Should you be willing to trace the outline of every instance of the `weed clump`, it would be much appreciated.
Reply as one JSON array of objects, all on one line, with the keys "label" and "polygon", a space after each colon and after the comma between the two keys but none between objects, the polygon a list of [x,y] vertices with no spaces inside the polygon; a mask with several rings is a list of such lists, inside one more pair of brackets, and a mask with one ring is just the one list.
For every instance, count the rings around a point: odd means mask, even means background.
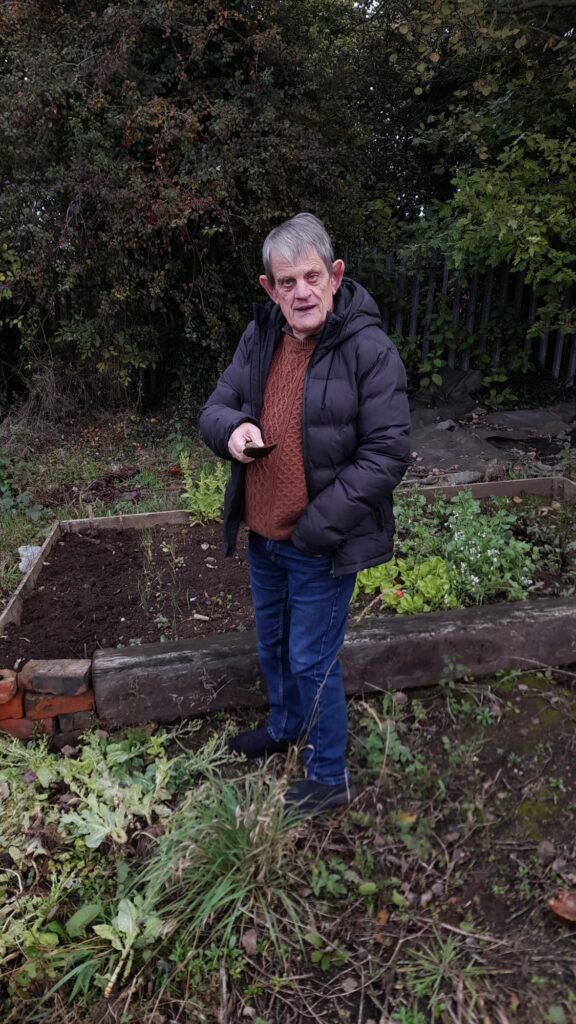
[{"label": "weed clump", "polygon": [[279,952],[287,940],[300,939],[306,911],[302,900],[294,893],[291,863],[295,840],[294,825],[283,816],[279,781],[249,776],[237,783],[211,777],[191,793],[159,840],[149,861],[137,882],[138,888],[146,894],[147,903],[164,919],[164,934],[178,933],[182,942],[195,949],[209,930],[210,940],[222,953],[229,947],[233,936],[258,923],[266,925],[267,934]]}]

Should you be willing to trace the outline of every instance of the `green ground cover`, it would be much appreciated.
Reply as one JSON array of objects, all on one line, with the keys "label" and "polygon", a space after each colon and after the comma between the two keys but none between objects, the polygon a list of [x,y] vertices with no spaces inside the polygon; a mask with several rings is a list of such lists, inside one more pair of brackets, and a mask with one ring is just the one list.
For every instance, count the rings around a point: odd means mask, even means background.
[{"label": "green ground cover", "polygon": [[290,822],[281,816],[279,795],[298,769],[295,757],[250,767],[225,753],[224,738],[238,723],[222,719],[111,735],[92,732],[76,750],[52,755],[41,740],[26,745],[0,739],[0,956],[4,1021],[156,1023],[160,1021],[298,1020],[424,1024],[428,1021],[527,1024],[574,1021],[574,931],[553,917],[546,902],[558,890],[574,884],[576,866],[573,829],[576,701],[571,677],[507,676],[482,686],[455,684],[449,671],[438,689],[382,697],[351,706],[351,766],[363,792],[350,811],[307,822]]},{"label": "green ground cover", "polygon": [[[434,689],[384,696],[351,705],[350,766],[363,791],[351,810],[314,821],[289,822],[280,813],[281,790],[301,771],[298,755],[250,767],[225,753],[225,736],[254,717],[218,715],[170,729],[145,729],[119,734],[90,733],[76,749],[55,755],[40,740],[24,745],[0,738],[0,1004],[5,1024],[152,1024],[218,1022],[359,1024],[571,1024],[576,1018],[575,931],[552,915],[547,902],[558,890],[575,888],[576,699],[573,674],[507,675],[480,685],[461,682],[466,667],[447,665],[443,683]],[[173,425],[119,421],[20,459],[11,451],[7,477],[13,497],[27,490],[29,506],[9,509],[9,518],[38,540],[55,515],[84,515],[86,486],[128,461],[144,483],[141,500],[174,504],[172,467],[189,451],[191,471],[198,480],[204,455]],[[531,515],[529,502],[521,506],[527,550],[561,509]],[[557,523],[549,537],[548,559],[566,557],[568,540],[559,547]],[[122,496],[91,501],[94,511],[113,511]],[[37,522],[25,512],[36,505],[42,510]]]}]

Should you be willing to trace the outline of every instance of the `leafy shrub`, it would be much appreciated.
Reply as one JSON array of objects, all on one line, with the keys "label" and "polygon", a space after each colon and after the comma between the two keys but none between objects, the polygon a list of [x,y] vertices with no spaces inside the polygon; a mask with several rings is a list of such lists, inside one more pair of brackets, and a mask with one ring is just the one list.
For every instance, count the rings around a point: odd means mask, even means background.
[{"label": "leafy shrub", "polygon": [[190,464],[190,459],[188,453],[182,452],[179,459],[184,485],[182,493],[186,510],[191,514],[191,525],[203,524],[219,518],[222,512],[224,500],[224,496],[230,468],[224,462],[219,462],[209,468],[202,467],[195,480]]}]

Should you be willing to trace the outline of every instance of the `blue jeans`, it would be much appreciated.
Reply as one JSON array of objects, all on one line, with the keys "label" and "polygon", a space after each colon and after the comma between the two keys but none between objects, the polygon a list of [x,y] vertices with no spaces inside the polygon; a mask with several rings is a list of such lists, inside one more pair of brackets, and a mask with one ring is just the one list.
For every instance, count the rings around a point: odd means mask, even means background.
[{"label": "blue jeans", "polygon": [[260,666],[268,688],[270,707],[268,730],[274,739],[294,742],[306,738],[304,755],[307,777],[316,782],[333,785],[341,784],[346,778],[345,756],[347,739],[347,714],[338,654],[343,642],[349,603],[355,581],[355,574],[333,577],[330,556],[312,556],[301,553],[290,541],[273,541],[250,531],[249,540],[249,571],[255,615]]}]

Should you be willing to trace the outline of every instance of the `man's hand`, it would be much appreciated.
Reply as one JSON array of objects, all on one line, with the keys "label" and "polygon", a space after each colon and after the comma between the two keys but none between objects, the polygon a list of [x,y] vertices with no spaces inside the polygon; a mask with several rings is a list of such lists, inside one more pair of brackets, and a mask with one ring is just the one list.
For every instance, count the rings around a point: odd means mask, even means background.
[{"label": "man's hand", "polygon": [[243,422],[232,433],[228,441],[228,451],[231,457],[243,463],[249,463],[255,460],[243,454],[243,449],[248,445],[263,446],[263,440],[261,432],[259,428],[250,422]]}]

